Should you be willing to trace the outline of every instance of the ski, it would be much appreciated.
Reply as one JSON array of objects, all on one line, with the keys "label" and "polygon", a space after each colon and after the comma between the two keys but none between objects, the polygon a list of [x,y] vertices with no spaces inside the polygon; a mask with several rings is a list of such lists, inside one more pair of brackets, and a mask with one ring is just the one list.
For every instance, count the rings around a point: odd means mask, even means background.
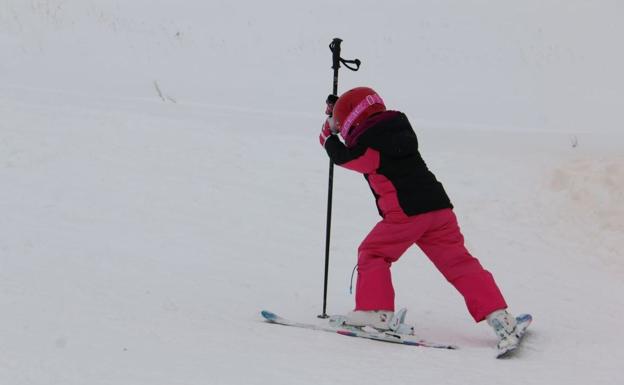
[{"label": "ski", "polygon": [[516,327],[516,333],[517,339],[516,343],[504,348],[497,349],[496,358],[504,358],[512,356],[514,352],[518,349],[528,328],[532,321],[532,316],[529,314],[522,314],[516,317],[517,326]]},{"label": "ski", "polygon": [[401,334],[395,333],[391,331],[378,331],[372,328],[363,328],[346,325],[339,325],[335,326],[327,325],[321,325],[302,323],[283,318],[272,312],[264,310],[260,313],[266,321],[270,323],[313,330],[323,331],[335,333],[346,336],[364,338],[373,340],[400,344],[414,346],[443,349],[458,349],[455,345],[433,342],[421,339],[413,335]]}]

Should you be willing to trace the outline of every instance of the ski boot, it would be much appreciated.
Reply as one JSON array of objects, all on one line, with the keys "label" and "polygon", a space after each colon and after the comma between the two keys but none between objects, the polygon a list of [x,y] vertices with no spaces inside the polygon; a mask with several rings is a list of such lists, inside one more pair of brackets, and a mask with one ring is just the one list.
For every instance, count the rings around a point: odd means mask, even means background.
[{"label": "ski boot", "polygon": [[404,323],[406,315],[407,309],[403,308],[397,312],[379,310],[371,311],[365,311],[355,310],[350,312],[343,316],[332,316],[329,323],[335,326],[350,326],[357,327],[362,329],[367,328],[373,328],[378,331],[383,332],[392,332],[398,334],[414,335],[414,327]]},{"label": "ski boot", "polygon": [[531,314],[523,314],[517,317],[513,316],[505,310],[499,310],[488,315],[486,319],[488,324],[492,327],[499,339],[497,346],[497,358],[501,358],[508,355],[517,349],[526,331],[532,320]]}]

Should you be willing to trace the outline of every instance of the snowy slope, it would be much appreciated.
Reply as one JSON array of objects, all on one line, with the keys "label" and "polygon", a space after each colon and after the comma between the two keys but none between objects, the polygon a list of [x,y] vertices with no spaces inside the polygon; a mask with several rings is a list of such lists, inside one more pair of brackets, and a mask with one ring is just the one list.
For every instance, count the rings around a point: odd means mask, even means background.
[{"label": "snowy slope", "polygon": [[[624,84],[620,71],[624,55],[615,48],[621,32],[622,5],[614,1],[529,1],[524,3],[472,1],[393,2],[382,9],[374,2],[230,2],[226,1],[6,0],[0,5],[0,43],[5,53],[0,71],[0,384],[365,384],[374,382],[452,384],[613,384],[621,382],[623,293],[624,161],[621,107]],[[494,273],[514,312],[532,311],[535,321],[522,352],[514,360],[493,360],[494,335],[485,325],[472,323],[460,298],[416,248],[410,250],[393,268],[398,305],[409,307],[408,317],[425,337],[460,344],[458,351],[440,351],[398,346],[264,324],[257,313],[264,307],[302,321],[314,322],[321,309],[327,160],[317,141],[324,99],[331,87],[329,42],[337,35],[344,39],[344,55],[364,60],[361,73],[341,72],[341,90],[361,83],[376,86],[391,106],[406,111],[417,128],[424,157],[451,195],[470,249]],[[353,305],[347,287],[358,243],[378,219],[368,188],[359,175],[336,169],[329,312],[343,312]]]}]

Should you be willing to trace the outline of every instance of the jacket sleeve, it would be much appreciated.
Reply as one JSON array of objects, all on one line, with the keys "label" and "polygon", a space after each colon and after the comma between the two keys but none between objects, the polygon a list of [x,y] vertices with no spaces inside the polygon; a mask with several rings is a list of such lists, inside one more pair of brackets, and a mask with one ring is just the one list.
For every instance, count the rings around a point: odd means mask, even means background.
[{"label": "jacket sleeve", "polygon": [[379,167],[380,159],[379,152],[369,147],[358,145],[352,148],[349,148],[344,145],[336,135],[332,135],[325,143],[325,148],[331,160],[336,164],[342,167],[365,174],[371,173]]}]

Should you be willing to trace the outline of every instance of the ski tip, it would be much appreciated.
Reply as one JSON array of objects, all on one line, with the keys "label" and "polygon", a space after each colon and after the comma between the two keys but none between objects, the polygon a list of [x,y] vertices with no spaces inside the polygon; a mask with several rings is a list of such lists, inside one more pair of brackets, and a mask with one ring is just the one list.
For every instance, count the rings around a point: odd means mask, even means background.
[{"label": "ski tip", "polygon": [[273,320],[277,319],[277,315],[274,313],[266,310],[262,310],[261,313],[262,317],[269,321],[273,321]]}]

